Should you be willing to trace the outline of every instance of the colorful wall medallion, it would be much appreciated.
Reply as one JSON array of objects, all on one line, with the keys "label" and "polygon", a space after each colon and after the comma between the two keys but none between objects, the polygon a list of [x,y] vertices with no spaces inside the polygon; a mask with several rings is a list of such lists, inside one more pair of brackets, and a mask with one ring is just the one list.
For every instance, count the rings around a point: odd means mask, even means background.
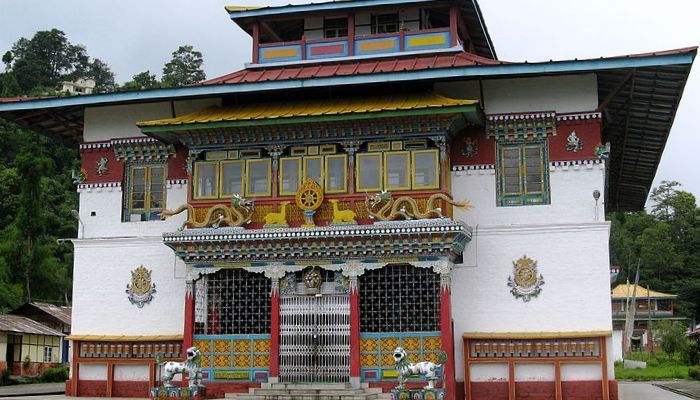
[{"label": "colorful wall medallion", "polygon": [[575,131],[572,131],[567,138],[566,147],[566,151],[571,152],[576,152],[583,149],[583,142],[577,135]]},{"label": "colorful wall medallion", "polygon": [[136,304],[140,308],[142,308],[144,304],[148,303],[153,299],[153,295],[156,291],[156,285],[151,282],[151,277],[152,271],[147,269],[142,265],[131,272],[132,278],[131,283],[126,285],[126,292],[129,300],[132,304]]},{"label": "colorful wall medallion", "polygon": [[469,157],[470,157],[474,156],[478,154],[478,141],[470,137],[468,137],[464,139],[464,141],[462,151],[462,155]]},{"label": "colorful wall medallion", "polygon": [[538,277],[537,262],[525,256],[513,262],[513,275],[508,278],[508,286],[511,287],[511,294],[516,298],[522,298],[524,302],[528,302],[533,297],[537,297],[541,291],[541,286],[545,283],[541,274]]}]

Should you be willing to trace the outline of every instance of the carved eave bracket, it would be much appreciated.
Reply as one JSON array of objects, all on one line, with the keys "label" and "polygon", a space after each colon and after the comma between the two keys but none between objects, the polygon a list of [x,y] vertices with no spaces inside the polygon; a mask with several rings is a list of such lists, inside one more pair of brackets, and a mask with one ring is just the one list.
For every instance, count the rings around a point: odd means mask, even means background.
[{"label": "carved eave bracket", "polygon": [[113,139],[110,143],[114,151],[115,157],[118,161],[134,162],[137,161],[143,162],[164,161],[171,157],[175,156],[176,151],[174,145],[170,144],[166,144],[150,137],[142,138]]},{"label": "carved eave bracket", "polygon": [[537,112],[539,113],[517,114],[495,114],[487,115],[485,132],[487,137],[494,138],[498,140],[514,140],[537,139],[545,139],[548,135],[556,136],[556,112]]}]

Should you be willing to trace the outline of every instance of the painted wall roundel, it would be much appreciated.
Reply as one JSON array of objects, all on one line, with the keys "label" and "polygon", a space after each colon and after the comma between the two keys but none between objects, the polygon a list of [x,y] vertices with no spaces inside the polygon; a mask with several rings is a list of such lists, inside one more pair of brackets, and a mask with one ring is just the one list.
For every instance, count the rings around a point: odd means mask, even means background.
[{"label": "painted wall roundel", "polygon": [[156,291],[156,285],[150,281],[152,272],[143,266],[140,266],[131,272],[131,283],[126,285],[126,292],[129,300],[132,304],[136,304],[138,308],[142,308],[144,304],[148,303],[153,299],[153,295]]},{"label": "painted wall roundel", "polygon": [[533,297],[537,297],[541,291],[541,286],[545,283],[541,274],[538,277],[537,261],[533,260],[525,255],[513,263],[513,272],[512,276],[508,277],[508,286],[511,287],[511,294],[516,298],[522,298],[524,302],[528,302]]}]

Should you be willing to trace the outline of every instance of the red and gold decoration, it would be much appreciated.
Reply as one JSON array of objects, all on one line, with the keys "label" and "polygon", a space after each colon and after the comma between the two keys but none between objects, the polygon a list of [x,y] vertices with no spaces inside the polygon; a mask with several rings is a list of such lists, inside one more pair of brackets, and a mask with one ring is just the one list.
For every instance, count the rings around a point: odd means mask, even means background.
[{"label": "red and gold decoration", "polygon": [[132,278],[131,283],[126,285],[126,291],[129,300],[132,304],[136,304],[138,308],[142,308],[145,304],[149,303],[153,299],[153,295],[156,291],[156,285],[151,282],[151,278],[152,270],[149,270],[142,265],[131,272]]},{"label": "red and gold decoration", "polygon": [[537,262],[525,256],[513,262],[513,275],[508,278],[508,286],[512,288],[511,293],[516,298],[522,298],[524,302],[529,302],[532,297],[537,297],[541,291],[541,286],[545,283],[541,274],[538,277]]},{"label": "red and gold decoration", "polygon": [[305,227],[311,227],[315,226],[313,218],[316,211],[321,205],[324,199],[323,190],[320,185],[311,178],[307,178],[296,193],[296,205],[303,210],[305,220],[302,226]]}]

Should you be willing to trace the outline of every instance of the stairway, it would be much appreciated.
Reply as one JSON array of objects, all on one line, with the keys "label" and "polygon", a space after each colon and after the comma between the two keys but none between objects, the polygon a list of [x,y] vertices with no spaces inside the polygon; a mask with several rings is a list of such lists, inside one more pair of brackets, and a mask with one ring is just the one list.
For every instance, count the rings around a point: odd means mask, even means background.
[{"label": "stairway", "polygon": [[239,400],[386,400],[391,398],[390,394],[384,394],[380,388],[369,388],[367,383],[363,383],[360,388],[352,388],[349,383],[311,383],[307,384],[291,383],[263,383],[261,388],[251,388],[247,394],[241,393],[227,393],[224,397]]}]

